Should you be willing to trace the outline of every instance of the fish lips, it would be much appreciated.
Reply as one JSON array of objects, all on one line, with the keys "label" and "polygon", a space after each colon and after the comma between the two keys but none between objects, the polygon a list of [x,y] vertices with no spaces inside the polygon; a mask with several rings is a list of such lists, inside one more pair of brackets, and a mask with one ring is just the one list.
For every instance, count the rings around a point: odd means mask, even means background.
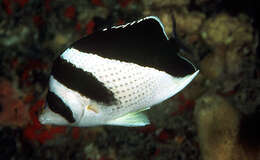
[{"label": "fish lips", "polygon": [[43,124],[47,124],[62,125],[68,125],[69,123],[65,118],[58,114],[50,110],[49,106],[47,105],[49,104],[45,104],[44,108],[40,113],[39,118],[38,118],[40,123]]}]

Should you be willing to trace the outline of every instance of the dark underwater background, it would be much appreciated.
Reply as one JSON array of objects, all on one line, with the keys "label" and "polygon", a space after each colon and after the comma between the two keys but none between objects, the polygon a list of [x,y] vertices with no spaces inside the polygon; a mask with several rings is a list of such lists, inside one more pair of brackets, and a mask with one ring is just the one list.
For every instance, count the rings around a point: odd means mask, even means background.
[{"label": "dark underwater background", "polygon": [[[260,120],[260,71],[259,48],[259,21],[256,17],[257,13],[257,0],[236,1],[214,0],[58,0],[0,0],[0,160],[7,160],[79,160],[221,160],[260,160],[260,132],[259,128]],[[164,25],[166,33],[171,37],[172,29],[172,14],[176,20],[176,31],[181,40],[191,49],[192,53],[181,53],[199,67],[201,73],[179,94],[145,112],[153,123],[149,126],[132,128],[109,126],[103,126],[87,128],[47,126],[41,125],[38,121],[38,113],[44,104],[49,77],[53,60],[70,44],[81,37],[88,35],[103,28],[126,23],[150,15],[158,16]]]}]

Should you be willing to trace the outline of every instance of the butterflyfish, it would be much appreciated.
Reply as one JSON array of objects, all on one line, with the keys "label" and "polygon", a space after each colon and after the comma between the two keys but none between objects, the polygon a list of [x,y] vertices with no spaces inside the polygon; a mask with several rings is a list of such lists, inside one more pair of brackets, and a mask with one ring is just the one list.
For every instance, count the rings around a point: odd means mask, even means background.
[{"label": "butterflyfish", "polygon": [[39,119],[42,124],[67,125],[80,127],[104,125],[114,125],[131,127],[148,125],[150,122],[146,115],[141,112],[147,110],[178,93],[193,80],[199,71],[189,60],[179,55],[181,49],[175,37],[168,38],[165,32],[163,24],[158,17],[150,16],[142,19],[125,24],[104,29],[82,38],[75,42],[60,55],[54,62],[49,80],[49,89],[47,95],[45,108],[40,115]]}]

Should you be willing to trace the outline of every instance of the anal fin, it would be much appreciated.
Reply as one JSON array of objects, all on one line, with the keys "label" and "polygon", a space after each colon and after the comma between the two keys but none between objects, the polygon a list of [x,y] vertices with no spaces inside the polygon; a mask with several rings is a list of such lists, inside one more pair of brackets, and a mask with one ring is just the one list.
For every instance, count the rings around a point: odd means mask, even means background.
[{"label": "anal fin", "polygon": [[149,119],[148,118],[145,114],[138,112],[133,112],[135,113],[130,113],[128,114],[113,120],[107,122],[106,124],[109,125],[126,126],[127,127],[135,127],[149,125],[150,123]]}]

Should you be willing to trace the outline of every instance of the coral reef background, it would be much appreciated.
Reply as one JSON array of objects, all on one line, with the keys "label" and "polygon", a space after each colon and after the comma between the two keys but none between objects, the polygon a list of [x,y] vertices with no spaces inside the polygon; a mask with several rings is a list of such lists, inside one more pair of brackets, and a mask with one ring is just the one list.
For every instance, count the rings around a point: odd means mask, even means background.
[{"label": "coral reef background", "polygon": [[[259,22],[256,17],[257,0],[237,1],[211,0],[61,0],[2,0],[0,8],[0,159],[11,160],[46,159],[52,160],[63,159],[100,160],[158,160],[241,160],[260,160],[260,130],[258,126],[260,122],[260,85]],[[41,125],[38,120],[38,113],[44,104],[52,62],[69,45],[76,40],[104,28],[129,22],[149,15],[159,16],[165,26],[166,33],[171,37],[172,29],[172,14],[176,20],[176,30],[180,38],[193,53],[191,54],[184,52],[180,54],[190,59],[202,70],[199,75],[189,86],[176,96],[146,112],[151,120],[152,124],[145,127],[130,128],[110,126],[106,126],[86,128],[47,126]]]}]

